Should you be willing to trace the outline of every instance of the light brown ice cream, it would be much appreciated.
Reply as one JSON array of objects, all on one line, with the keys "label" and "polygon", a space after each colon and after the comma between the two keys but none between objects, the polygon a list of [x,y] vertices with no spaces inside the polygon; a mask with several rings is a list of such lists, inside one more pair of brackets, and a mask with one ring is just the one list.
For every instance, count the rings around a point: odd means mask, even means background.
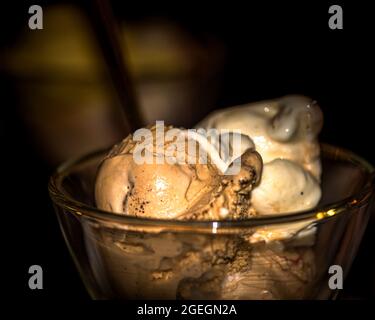
[{"label": "light brown ice cream", "polygon": [[[262,165],[260,155],[252,149],[248,149],[241,157],[241,166],[237,175],[230,175],[222,174],[209,155],[208,160],[206,164],[199,163],[198,159],[192,163],[183,163],[169,164],[165,162],[157,164],[158,152],[153,152],[152,157],[152,163],[139,164],[134,160],[134,156],[138,142],[134,141],[132,136],[129,136],[111,151],[100,167],[96,182],[95,193],[97,206],[101,209],[134,216],[164,219],[220,219],[224,218],[233,219],[239,219],[248,217],[254,214],[250,204],[252,187],[259,181]],[[164,157],[167,148],[171,144],[166,144],[161,151]],[[151,130],[153,137],[157,136],[155,125]]]},{"label": "light brown ice cream", "polygon": [[[92,228],[92,232],[98,232],[86,239],[88,247],[96,249],[90,251],[91,265],[98,276],[98,280],[103,286],[110,283],[108,291],[113,293],[114,298],[147,299],[308,299],[316,272],[314,252],[310,247],[279,242],[266,243],[262,241],[250,244],[251,233],[247,235],[235,234],[228,235],[172,232],[146,233],[119,230]],[[107,275],[110,279],[100,278],[103,274]]]}]

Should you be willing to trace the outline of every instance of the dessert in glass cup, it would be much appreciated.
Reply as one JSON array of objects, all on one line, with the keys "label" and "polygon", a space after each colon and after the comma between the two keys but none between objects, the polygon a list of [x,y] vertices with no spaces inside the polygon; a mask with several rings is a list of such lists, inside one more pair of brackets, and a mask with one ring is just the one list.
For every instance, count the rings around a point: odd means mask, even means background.
[{"label": "dessert in glass cup", "polygon": [[348,151],[319,143],[318,137],[323,121],[321,110],[315,101],[301,96],[287,96],[282,98],[217,111],[203,119],[193,130],[164,126],[159,122],[155,125],[135,131],[108,152],[99,152],[62,166],[51,179],[49,188],[66,242],[88,290],[93,298],[166,299],[324,299],[336,296],[328,286],[328,270],[331,265],[340,265],[347,274],[368,220],[374,192],[373,169],[366,161]]}]

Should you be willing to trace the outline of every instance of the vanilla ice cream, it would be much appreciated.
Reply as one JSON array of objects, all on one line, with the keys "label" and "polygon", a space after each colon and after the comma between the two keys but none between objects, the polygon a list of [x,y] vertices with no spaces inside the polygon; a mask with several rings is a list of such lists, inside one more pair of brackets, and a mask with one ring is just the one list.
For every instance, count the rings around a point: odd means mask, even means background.
[{"label": "vanilla ice cream", "polygon": [[[301,210],[313,208],[319,202],[321,195],[320,187],[318,182],[308,171],[304,170],[301,166],[294,162],[289,160],[276,159],[264,165],[263,170],[261,183],[252,191],[252,204],[255,210],[261,214],[266,214],[295,212]],[[269,195],[272,191],[272,196]]]},{"label": "vanilla ice cream", "polygon": [[323,120],[321,110],[315,101],[303,96],[288,96],[278,99],[249,104],[216,111],[200,122],[196,127],[224,129],[231,130],[239,130],[250,137],[254,143],[256,149],[261,155],[264,164],[262,177],[259,185],[252,193],[252,204],[258,214],[288,213],[310,209],[316,206],[320,199],[321,193],[319,182],[321,173],[320,150],[317,136],[321,129]]}]

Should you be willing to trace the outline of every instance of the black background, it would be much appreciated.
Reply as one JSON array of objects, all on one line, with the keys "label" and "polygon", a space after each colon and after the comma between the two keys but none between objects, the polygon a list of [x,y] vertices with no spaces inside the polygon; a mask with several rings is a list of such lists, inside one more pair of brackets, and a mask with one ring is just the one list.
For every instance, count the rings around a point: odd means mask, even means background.
[{"label": "black background", "polygon": [[[176,21],[198,36],[204,32],[210,32],[221,38],[227,44],[228,53],[220,96],[217,105],[221,107],[295,93],[311,96],[319,102],[325,115],[325,123],[320,140],[351,149],[375,164],[375,157],[373,140],[375,125],[372,114],[374,106],[374,61],[372,12],[364,3],[343,1],[316,4],[316,1],[292,2],[281,1],[257,3],[253,1],[239,2],[234,1],[214,2],[183,2],[175,3],[139,1],[135,4],[114,1],[115,13],[123,19],[137,19],[144,16],[164,16]],[[54,168],[49,167],[39,156],[28,139],[28,132],[17,112],[17,95],[10,80],[1,74],[1,134],[3,149],[1,156],[3,164],[2,223],[3,249],[6,253],[5,265],[10,268],[10,296],[35,297],[48,297],[62,299],[89,299],[70,258],[59,229],[47,191],[48,178]],[[374,298],[374,278],[369,278],[374,266],[374,222],[368,229],[353,267],[345,284],[344,298]],[[48,1],[24,2],[6,3],[1,12],[1,50],[5,50],[28,21],[27,8],[32,4],[49,5]],[[29,290],[27,285],[28,267],[33,264],[43,265],[44,274],[44,290]],[[341,4],[344,12],[344,30],[329,30],[328,25],[328,7],[333,4]]]}]

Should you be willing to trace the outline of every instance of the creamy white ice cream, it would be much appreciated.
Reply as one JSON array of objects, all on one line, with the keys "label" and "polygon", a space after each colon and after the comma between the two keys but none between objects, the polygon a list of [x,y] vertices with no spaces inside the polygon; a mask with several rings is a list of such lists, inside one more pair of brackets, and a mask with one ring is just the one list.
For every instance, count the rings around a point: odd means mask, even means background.
[{"label": "creamy white ice cream", "polygon": [[276,159],[264,165],[260,184],[252,192],[252,204],[256,211],[262,214],[275,213],[282,213],[295,212],[301,210],[312,208],[319,202],[321,195],[320,187],[318,181],[307,171],[302,168],[299,164],[289,160]]},{"label": "creamy white ice cream", "polygon": [[288,213],[313,208],[320,201],[321,193],[319,182],[321,173],[320,150],[317,138],[322,126],[323,118],[319,106],[309,98],[301,96],[287,96],[282,98],[239,106],[217,111],[208,116],[195,127],[200,128],[212,128],[234,130],[239,130],[250,137],[254,143],[263,160],[264,166],[260,184],[252,191],[252,203],[258,214]]}]

